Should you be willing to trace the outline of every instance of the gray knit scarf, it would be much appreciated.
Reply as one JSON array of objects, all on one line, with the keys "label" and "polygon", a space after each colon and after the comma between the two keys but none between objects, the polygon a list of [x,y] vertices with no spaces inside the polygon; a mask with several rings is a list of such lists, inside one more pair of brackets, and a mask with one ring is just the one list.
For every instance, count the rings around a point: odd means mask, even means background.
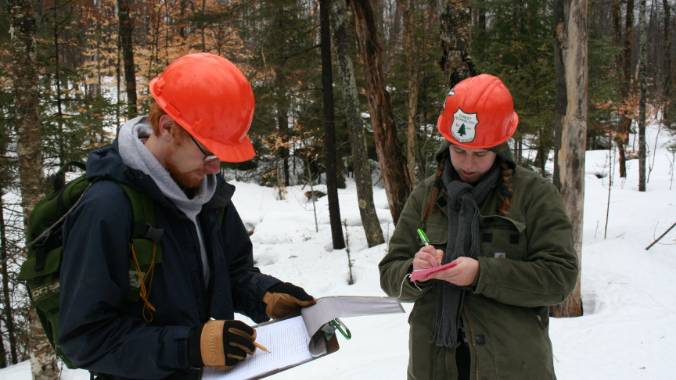
[{"label": "gray knit scarf", "polygon": [[[499,167],[496,163],[475,185],[466,183],[460,180],[455,172],[449,159],[447,159],[442,177],[442,181],[445,187],[447,195],[448,239],[442,263],[448,263],[461,256],[466,256],[476,258],[480,250],[479,227],[479,207],[487,198],[497,184],[499,176]],[[455,347],[458,343],[458,333],[460,326],[460,318],[465,293],[464,289],[446,282],[439,281],[436,286],[440,288],[441,296],[439,300],[436,320],[434,330],[434,341],[436,346],[450,348]]]}]

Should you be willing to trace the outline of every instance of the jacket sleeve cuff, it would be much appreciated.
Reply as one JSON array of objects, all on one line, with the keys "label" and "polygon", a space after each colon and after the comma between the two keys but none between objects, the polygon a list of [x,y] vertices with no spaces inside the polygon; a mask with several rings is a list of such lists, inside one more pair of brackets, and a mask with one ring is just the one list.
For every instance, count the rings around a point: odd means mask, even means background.
[{"label": "jacket sleeve cuff", "polygon": [[188,338],[188,348],[187,346],[188,354],[188,361],[191,368],[203,368],[203,363],[201,353],[200,340],[202,328],[203,326],[191,329],[190,334]]}]

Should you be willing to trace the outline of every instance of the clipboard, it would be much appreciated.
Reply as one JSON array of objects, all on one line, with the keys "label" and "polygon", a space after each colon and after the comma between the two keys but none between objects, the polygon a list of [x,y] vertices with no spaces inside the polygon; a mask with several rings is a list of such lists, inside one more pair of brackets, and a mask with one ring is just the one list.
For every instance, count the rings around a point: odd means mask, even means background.
[{"label": "clipboard", "polygon": [[228,371],[224,372],[209,368],[204,368],[202,380],[260,379],[312,361],[340,350],[333,321],[338,318],[390,313],[405,312],[398,299],[387,297],[338,296],[318,298],[315,305],[302,309],[300,315],[293,316],[260,324],[254,327],[257,332],[256,341],[269,349],[270,354],[257,349],[254,354]]}]

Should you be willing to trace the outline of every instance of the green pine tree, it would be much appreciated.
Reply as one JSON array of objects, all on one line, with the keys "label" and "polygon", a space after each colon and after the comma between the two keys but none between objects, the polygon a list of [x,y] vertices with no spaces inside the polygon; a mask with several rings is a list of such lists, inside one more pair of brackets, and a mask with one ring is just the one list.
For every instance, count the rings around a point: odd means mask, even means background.
[{"label": "green pine tree", "polygon": [[461,136],[465,136],[467,132],[466,131],[466,127],[464,123],[463,123],[460,128],[459,127],[458,134]]}]

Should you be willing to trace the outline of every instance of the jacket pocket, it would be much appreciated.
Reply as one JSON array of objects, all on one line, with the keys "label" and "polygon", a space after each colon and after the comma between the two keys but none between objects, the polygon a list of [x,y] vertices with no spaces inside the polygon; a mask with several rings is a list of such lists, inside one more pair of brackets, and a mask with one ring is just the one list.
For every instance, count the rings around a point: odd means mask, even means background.
[{"label": "jacket pocket", "polygon": [[527,246],[526,225],[523,223],[511,218],[497,215],[480,216],[480,231],[479,235],[481,242],[481,255],[496,258],[507,258],[519,260],[525,259],[527,252]]}]

